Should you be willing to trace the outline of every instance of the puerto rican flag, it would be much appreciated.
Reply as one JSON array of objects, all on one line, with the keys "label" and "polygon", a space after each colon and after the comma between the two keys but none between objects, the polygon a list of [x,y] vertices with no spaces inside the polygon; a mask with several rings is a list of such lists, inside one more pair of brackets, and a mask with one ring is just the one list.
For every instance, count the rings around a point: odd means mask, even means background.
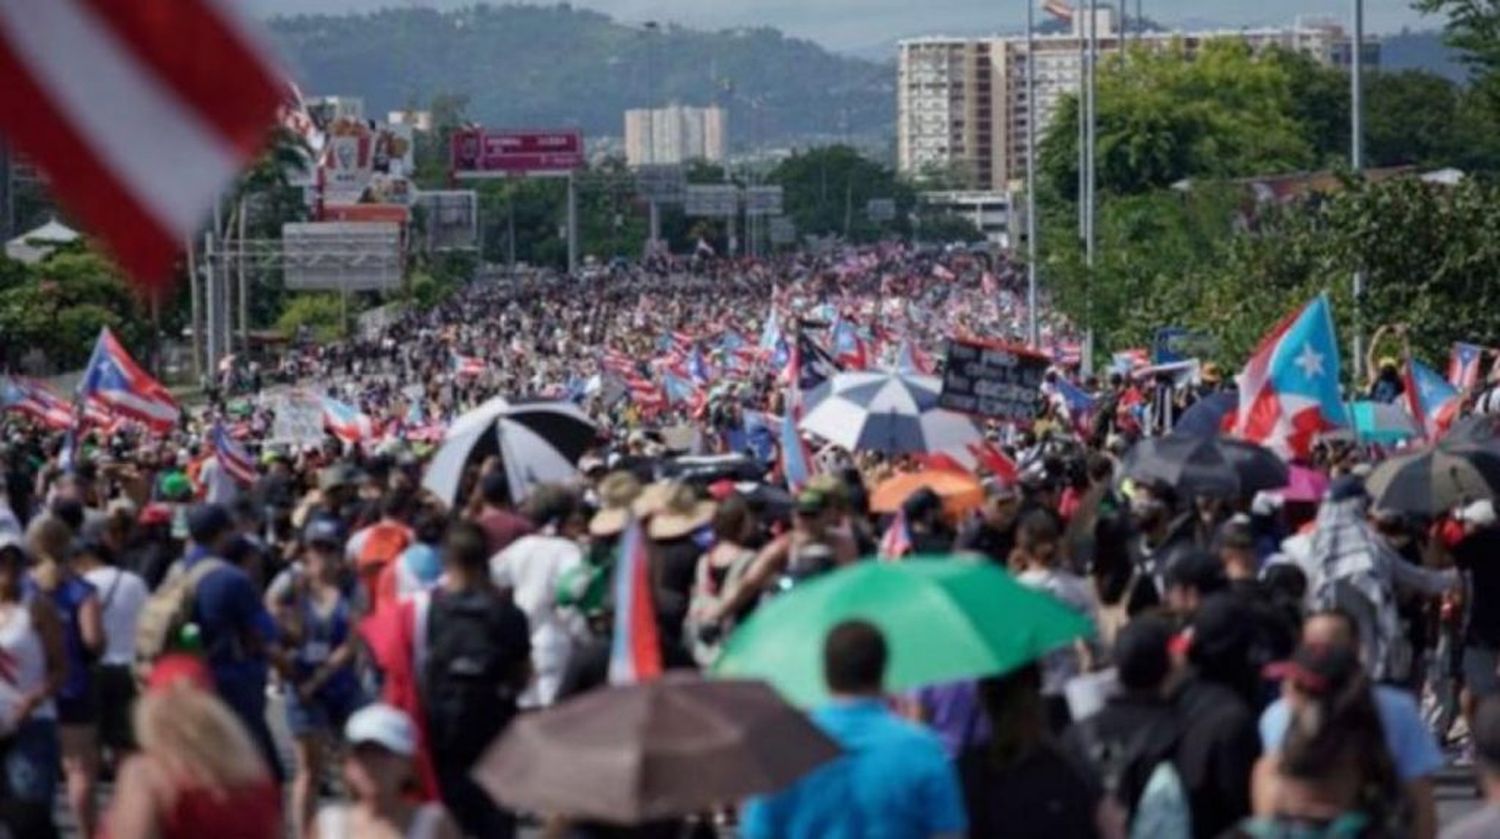
[{"label": "puerto rican flag", "polygon": [[637,374],[637,366],[634,358],[627,354],[612,348],[606,348],[602,353],[600,362],[603,369],[624,376]]},{"label": "puerto rican flag", "polygon": [[789,490],[794,494],[800,492],[812,478],[814,471],[813,461],[806,442],[798,428],[803,415],[803,399],[801,385],[802,375],[801,340],[792,350],[787,370],[789,383],[778,436],[779,464],[782,476]]},{"label": "puerto rican flag", "polygon": [[465,356],[454,353],[452,357],[451,366],[456,376],[467,378],[475,378],[485,373],[486,365],[484,359],[477,357]]},{"label": "puerto rican flag", "polygon": [[835,324],[832,331],[833,357],[838,366],[846,370],[864,370],[869,366],[865,342],[860,338],[856,325],[851,321],[841,318]]},{"label": "puerto rican flag", "polygon": [[1408,356],[1405,373],[1405,397],[1408,409],[1422,435],[1430,441],[1442,435],[1456,417],[1462,401],[1462,392],[1431,368]]},{"label": "puerto rican flag", "polygon": [[1447,380],[1452,386],[1460,391],[1468,391],[1475,387],[1479,381],[1480,364],[1483,354],[1483,347],[1461,342],[1454,344],[1451,352]]},{"label": "puerto rican flag", "polygon": [[891,561],[898,560],[912,552],[914,548],[904,510],[898,508],[889,526],[881,538],[878,550],[881,558]]},{"label": "puerto rican flag", "polygon": [[46,173],[50,190],[67,210],[106,245],[120,266],[146,289],[162,289],[169,280],[185,241],[192,236],[226,185],[258,154],[276,120],[285,84],[231,0],[3,0],[0,11],[0,133]]},{"label": "puerto rican flag", "polygon": [[213,453],[220,466],[238,482],[245,485],[253,484],[259,476],[254,459],[244,447],[228,433],[220,423],[216,423],[213,428],[210,440]]},{"label": "puerto rican flag", "polygon": [[1074,9],[1063,0],[1045,0],[1042,7],[1044,12],[1061,21],[1067,22],[1072,20],[1075,13]]},{"label": "puerto rican flag", "polygon": [[1113,353],[1111,363],[1111,370],[1126,375],[1132,374],[1136,371],[1150,366],[1151,360],[1149,352],[1141,348],[1132,348]]},{"label": "puerto rican flag", "polygon": [[347,443],[357,443],[374,437],[373,422],[370,417],[348,404],[326,396],[321,398],[325,427],[337,438]]},{"label": "puerto rican flag", "polygon": [[108,415],[135,421],[159,433],[168,432],[179,423],[180,409],[168,390],[143,370],[132,358],[106,326],[101,331],[91,357],[78,386],[78,396],[88,405]]},{"label": "puerto rican flag", "polygon": [[1044,387],[1054,404],[1069,420],[1081,435],[1091,423],[1097,400],[1078,385],[1058,375],[1054,381]]},{"label": "puerto rican flag", "polygon": [[72,406],[54,391],[43,383],[31,379],[0,376],[0,410],[15,410],[30,417],[35,421],[54,430],[62,430],[72,427],[74,419]]},{"label": "puerto rican flag", "polygon": [[632,518],[621,540],[614,576],[614,623],[608,671],[609,683],[615,685],[630,685],[658,678],[663,671],[660,643],[653,601],[645,536],[639,520]]},{"label": "puerto rican flag", "polygon": [[934,265],[932,272],[932,276],[937,279],[945,281],[951,281],[956,279],[956,274],[944,265],[940,263]]},{"label": "puerto rican flag", "polygon": [[915,342],[908,338],[902,341],[898,350],[896,361],[896,368],[898,372],[907,374],[933,375],[936,370],[936,365],[931,356],[924,352]]},{"label": "puerto rican flag", "polygon": [[1340,358],[1327,295],[1321,295],[1302,308],[1288,316],[1266,335],[1238,378],[1240,404],[1234,426],[1235,436],[1264,445],[1288,459],[1309,454],[1315,437],[1348,423],[1339,388]]}]

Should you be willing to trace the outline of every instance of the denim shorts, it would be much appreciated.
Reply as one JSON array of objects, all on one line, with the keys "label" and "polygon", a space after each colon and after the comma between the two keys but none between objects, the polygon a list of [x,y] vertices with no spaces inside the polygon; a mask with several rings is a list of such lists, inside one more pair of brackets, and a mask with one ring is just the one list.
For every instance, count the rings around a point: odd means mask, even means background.
[{"label": "denim shorts", "polygon": [[60,762],[60,747],[56,722],[49,718],[31,718],[20,725],[3,743],[3,765],[8,795],[16,800],[28,803],[51,805],[56,795]]},{"label": "denim shorts", "polygon": [[317,733],[331,733],[339,735],[347,718],[365,704],[362,690],[339,691],[340,695],[330,696],[323,692],[317,693],[305,702],[293,690],[288,690],[285,695],[285,704],[288,729],[293,736],[301,737]]}]

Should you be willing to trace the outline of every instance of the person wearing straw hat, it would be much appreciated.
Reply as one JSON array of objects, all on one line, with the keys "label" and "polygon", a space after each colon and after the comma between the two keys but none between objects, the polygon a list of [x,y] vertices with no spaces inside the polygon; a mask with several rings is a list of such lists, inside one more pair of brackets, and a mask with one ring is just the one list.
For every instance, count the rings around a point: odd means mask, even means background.
[{"label": "person wearing straw hat", "polygon": [[680,641],[699,562],[705,552],[707,529],[712,522],[716,506],[714,502],[701,499],[693,488],[686,484],[675,484],[671,489],[662,508],[653,515],[647,527],[647,533],[653,542],[657,568],[656,603],[658,618],[665,636],[673,641]]}]

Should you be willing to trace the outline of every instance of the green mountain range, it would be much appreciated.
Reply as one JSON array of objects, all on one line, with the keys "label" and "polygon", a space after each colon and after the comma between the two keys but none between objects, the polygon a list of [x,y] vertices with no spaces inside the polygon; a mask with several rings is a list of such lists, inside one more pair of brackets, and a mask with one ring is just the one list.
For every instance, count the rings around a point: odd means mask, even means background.
[{"label": "green mountain range", "polygon": [[893,133],[895,101],[893,66],[833,54],[809,41],[789,38],[770,28],[697,31],[665,24],[656,29],[626,25],[603,14],[566,6],[480,6],[443,13],[419,7],[340,16],[308,15],[272,18],[271,33],[306,93],[361,95],[369,113],[426,103],[436,94],[467,95],[471,119],[496,127],[580,127],[589,135],[621,136],[624,109],[674,101],[688,105],[722,104],[730,109],[730,134],[737,149],[823,139],[879,140]]}]

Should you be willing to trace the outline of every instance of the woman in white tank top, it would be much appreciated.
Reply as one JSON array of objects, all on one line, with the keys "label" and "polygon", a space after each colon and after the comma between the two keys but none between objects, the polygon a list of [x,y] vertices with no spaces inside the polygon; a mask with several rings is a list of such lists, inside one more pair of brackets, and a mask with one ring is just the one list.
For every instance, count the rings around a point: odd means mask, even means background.
[{"label": "woman in white tank top", "polygon": [[18,801],[38,807],[49,819],[57,786],[60,759],[54,695],[62,683],[65,665],[62,626],[49,598],[25,596],[22,585],[27,570],[26,554],[17,538],[0,535],[0,732],[9,738],[0,762],[10,794]]}]

